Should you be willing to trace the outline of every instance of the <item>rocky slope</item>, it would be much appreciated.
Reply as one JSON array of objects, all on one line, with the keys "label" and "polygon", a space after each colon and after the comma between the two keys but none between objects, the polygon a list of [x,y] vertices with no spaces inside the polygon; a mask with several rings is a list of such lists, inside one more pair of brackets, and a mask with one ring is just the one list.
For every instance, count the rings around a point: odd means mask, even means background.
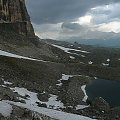
[{"label": "rocky slope", "polygon": [[[55,119],[64,120],[93,120],[90,118],[96,118],[100,120],[112,120],[119,119],[120,113],[118,108],[110,108],[109,104],[101,98],[97,98],[93,101],[89,100],[85,92],[85,86],[97,77],[105,79],[120,80],[120,49],[114,49],[98,48],[76,44],[72,44],[64,42],[59,42],[48,40],[42,40],[35,36],[33,28],[31,24],[29,16],[26,9],[24,0],[0,0],[0,114],[0,120],[14,120],[18,119],[23,120],[27,119],[36,120],[51,120]],[[7,117],[4,113],[7,111]]]},{"label": "rocky slope", "polygon": [[[73,119],[69,113],[68,117],[69,116],[67,119],[67,113],[61,113],[61,111],[65,111],[65,112],[77,114],[79,115],[77,119],[76,120],[80,119],[81,115],[87,116],[92,118],[96,118],[100,120],[114,120],[119,118],[119,108],[113,108],[111,109],[108,103],[103,100],[105,99],[99,98],[94,101],[91,101],[87,100],[87,102],[91,105],[87,107],[86,102],[83,101],[84,96],[84,92],[82,90],[82,86],[87,84],[93,80],[95,79],[88,73],[91,71],[87,71],[87,67],[83,66],[79,63],[58,63],[49,61],[45,61],[34,59],[21,58],[16,55],[6,53],[4,54],[0,51],[1,56],[0,57],[0,96],[1,102],[5,102],[5,104],[11,104],[17,106],[17,109],[21,109],[25,110],[25,117],[31,119],[34,111],[38,112],[51,117],[55,118],[55,119],[59,117],[59,120],[73,120]],[[15,111],[7,119],[13,118],[16,116],[21,117],[24,113],[19,112],[17,112],[16,108]],[[22,109],[27,108],[29,112],[26,113],[26,109]],[[89,118],[85,118],[82,120],[89,120]],[[2,116],[3,120],[7,118]],[[89,70],[92,68],[89,65]],[[62,118],[64,114],[66,117]],[[23,120],[26,118],[21,118],[21,120]],[[101,66],[101,70],[105,70],[102,68]],[[55,115],[53,115],[53,112],[55,112]],[[20,106],[23,107],[23,108],[19,108]],[[57,111],[52,111],[53,109]],[[49,118],[48,120],[52,118],[47,117]],[[105,67],[103,68],[107,68],[109,67]],[[12,107],[14,110],[14,106]],[[39,113],[34,113],[37,114]]]}]

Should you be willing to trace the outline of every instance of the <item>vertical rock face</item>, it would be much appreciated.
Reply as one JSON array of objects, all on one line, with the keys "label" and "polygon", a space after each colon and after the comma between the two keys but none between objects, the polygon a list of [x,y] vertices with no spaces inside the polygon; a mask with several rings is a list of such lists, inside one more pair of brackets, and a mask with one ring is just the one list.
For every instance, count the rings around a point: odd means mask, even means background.
[{"label": "vertical rock face", "polygon": [[33,27],[31,23],[30,18],[27,11],[25,4],[25,0],[0,0],[0,30],[11,30],[20,34],[22,34],[28,36],[34,36],[34,32]]}]

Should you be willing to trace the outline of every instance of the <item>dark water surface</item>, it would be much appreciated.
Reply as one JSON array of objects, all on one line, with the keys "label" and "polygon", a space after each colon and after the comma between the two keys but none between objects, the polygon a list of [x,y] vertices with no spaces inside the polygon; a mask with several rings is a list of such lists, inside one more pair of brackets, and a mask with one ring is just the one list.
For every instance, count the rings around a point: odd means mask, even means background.
[{"label": "dark water surface", "polygon": [[89,98],[93,99],[93,98],[97,97],[101,97],[105,99],[110,105],[112,107],[120,106],[120,82],[113,81],[100,79],[97,79],[93,81],[93,82],[86,86],[86,92]]}]

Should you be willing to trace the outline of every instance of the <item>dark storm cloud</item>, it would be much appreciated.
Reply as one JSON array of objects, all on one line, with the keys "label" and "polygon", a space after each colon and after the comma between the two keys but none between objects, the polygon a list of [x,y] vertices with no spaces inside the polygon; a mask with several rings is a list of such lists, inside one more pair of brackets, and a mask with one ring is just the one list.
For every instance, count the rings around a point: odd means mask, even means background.
[{"label": "dark storm cloud", "polygon": [[32,21],[36,24],[48,23],[52,23],[67,22],[74,20],[83,15],[91,8],[97,6],[104,4],[108,4],[114,2],[119,2],[119,0],[26,0],[27,4],[28,10],[31,16]]},{"label": "dark storm cloud", "polygon": [[82,26],[80,24],[76,23],[68,23],[66,22],[62,24],[61,28],[65,29],[63,28],[74,30],[78,30],[82,29]]}]

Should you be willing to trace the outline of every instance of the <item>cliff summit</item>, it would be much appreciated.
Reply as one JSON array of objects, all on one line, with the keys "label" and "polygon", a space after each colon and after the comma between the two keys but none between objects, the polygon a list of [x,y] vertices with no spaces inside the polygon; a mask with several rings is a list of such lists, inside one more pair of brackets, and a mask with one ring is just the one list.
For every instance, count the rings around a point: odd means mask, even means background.
[{"label": "cliff summit", "polygon": [[34,33],[33,27],[31,23],[30,18],[27,11],[25,4],[25,0],[0,0],[0,31],[12,31],[17,33],[20,34],[27,36],[32,36],[36,35]]}]

